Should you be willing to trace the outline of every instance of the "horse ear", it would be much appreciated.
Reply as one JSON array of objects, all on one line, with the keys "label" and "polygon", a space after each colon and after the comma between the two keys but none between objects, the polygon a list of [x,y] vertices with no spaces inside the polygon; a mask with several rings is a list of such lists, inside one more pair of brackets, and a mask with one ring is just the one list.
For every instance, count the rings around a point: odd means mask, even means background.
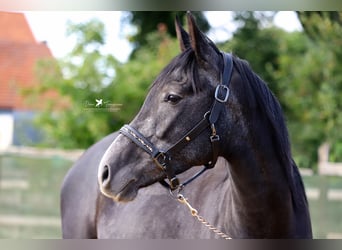
[{"label": "horse ear", "polygon": [[187,12],[187,17],[189,33],[191,42],[191,46],[195,53],[197,60],[201,61],[210,62],[211,56],[214,51],[213,50],[212,46],[215,46],[206,35],[201,32],[196,24],[195,20],[193,16],[190,12]]},{"label": "horse ear", "polygon": [[188,34],[183,28],[181,24],[178,16],[176,16],[175,23],[177,37],[179,42],[180,48],[182,52],[191,47],[190,43],[190,39]]}]

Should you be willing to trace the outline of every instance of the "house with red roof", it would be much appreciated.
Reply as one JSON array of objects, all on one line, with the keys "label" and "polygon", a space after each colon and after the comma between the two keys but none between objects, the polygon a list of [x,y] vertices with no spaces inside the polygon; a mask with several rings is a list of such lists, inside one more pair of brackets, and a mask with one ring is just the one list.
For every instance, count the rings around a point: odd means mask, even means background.
[{"label": "house with red roof", "polygon": [[53,58],[52,53],[45,42],[37,42],[23,13],[0,12],[0,150],[12,145],[16,145],[31,144],[38,140],[39,134],[37,130],[33,127],[32,123],[36,110],[33,105],[27,103],[21,93],[21,89],[33,87],[39,84],[35,76],[35,68],[38,61],[42,59]]}]

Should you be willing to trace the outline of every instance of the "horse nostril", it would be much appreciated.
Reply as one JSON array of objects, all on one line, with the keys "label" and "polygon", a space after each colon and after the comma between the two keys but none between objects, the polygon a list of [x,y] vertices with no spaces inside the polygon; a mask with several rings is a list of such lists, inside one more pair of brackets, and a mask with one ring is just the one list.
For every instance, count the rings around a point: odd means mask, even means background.
[{"label": "horse nostril", "polygon": [[103,168],[102,177],[102,184],[106,183],[104,182],[109,182],[110,175],[109,172],[109,168],[106,164]]}]

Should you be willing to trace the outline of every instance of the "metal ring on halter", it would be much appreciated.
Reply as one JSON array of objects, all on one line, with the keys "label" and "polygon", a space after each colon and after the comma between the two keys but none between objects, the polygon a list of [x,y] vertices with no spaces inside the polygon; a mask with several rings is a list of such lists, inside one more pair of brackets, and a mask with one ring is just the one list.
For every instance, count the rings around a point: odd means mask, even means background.
[{"label": "metal ring on halter", "polygon": [[173,197],[174,199],[178,199],[178,197],[180,193],[183,189],[183,188],[186,186],[182,184],[184,183],[180,184],[176,189],[170,189],[169,187],[169,192],[172,198]]}]

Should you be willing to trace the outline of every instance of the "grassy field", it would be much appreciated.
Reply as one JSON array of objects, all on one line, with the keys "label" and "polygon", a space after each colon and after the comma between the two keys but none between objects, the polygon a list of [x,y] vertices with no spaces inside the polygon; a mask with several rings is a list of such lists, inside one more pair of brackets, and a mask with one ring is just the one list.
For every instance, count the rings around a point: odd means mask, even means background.
[{"label": "grassy field", "polygon": [[4,156],[0,156],[0,238],[61,238],[59,203],[59,195],[61,183],[65,174],[73,163],[58,157],[47,159],[42,159],[22,157]]},{"label": "grassy field", "polygon": [[[60,157],[55,157],[47,159],[7,156],[0,156],[0,238],[61,238],[59,206],[59,195],[61,183],[65,174],[73,163]],[[342,190],[342,177],[306,176],[304,180],[307,190],[313,190],[314,195],[309,195],[309,201],[314,233],[314,238],[338,237],[342,237],[342,199],[330,199],[328,193],[332,190]]]}]

